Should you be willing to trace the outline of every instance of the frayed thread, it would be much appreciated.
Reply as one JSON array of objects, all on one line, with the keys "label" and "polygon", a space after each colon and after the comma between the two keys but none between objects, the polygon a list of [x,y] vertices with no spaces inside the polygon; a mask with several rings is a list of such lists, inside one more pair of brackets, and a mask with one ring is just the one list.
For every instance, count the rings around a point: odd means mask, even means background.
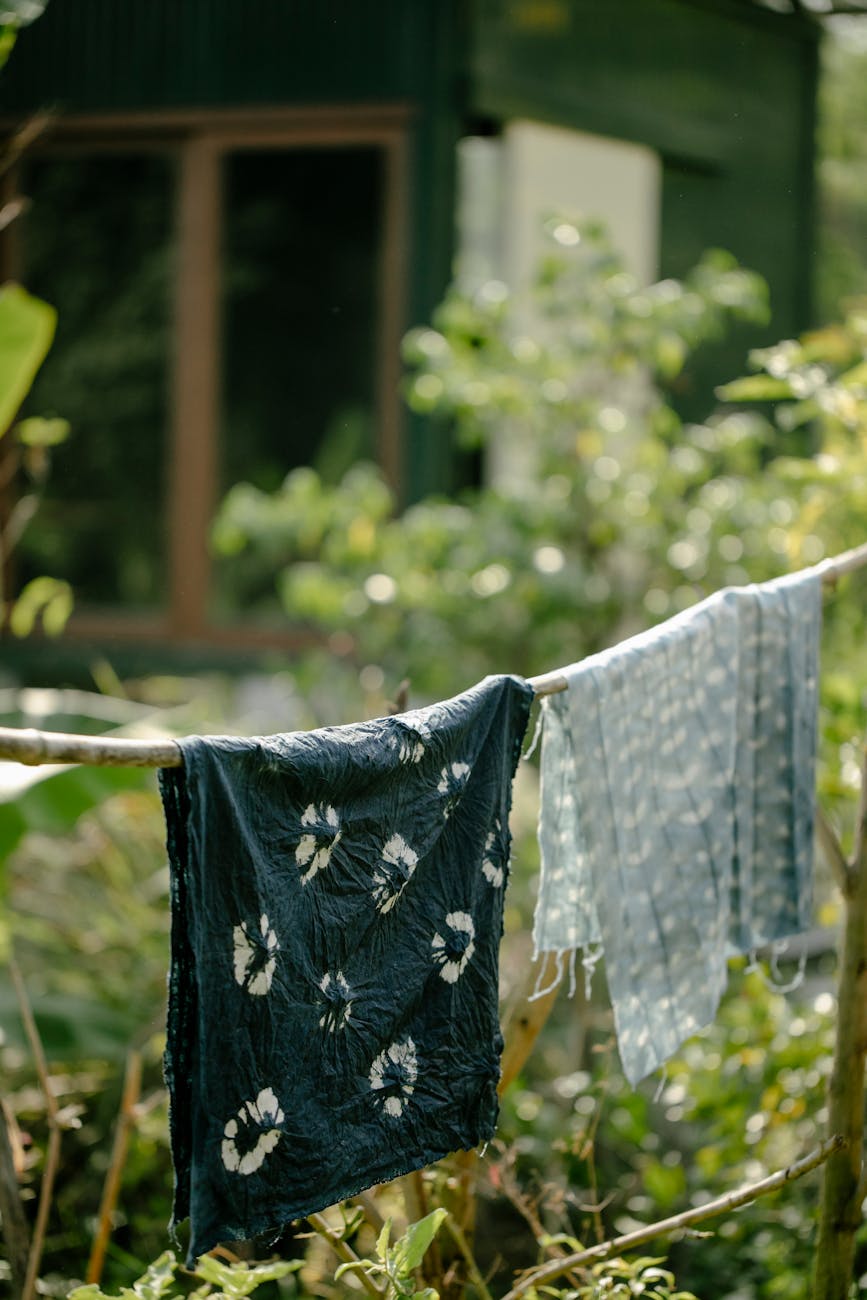
[{"label": "frayed thread", "polygon": [[[568,997],[573,999],[577,991],[577,972],[578,952],[576,948],[565,950],[554,951],[555,963],[555,972],[553,980],[549,984],[542,986],[547,969],[547,953],[534,952],[534,961],[542,957],[542,963],[537,976],[533,991],[527,1000],[534,1001],[553,991],[564,979],[564,958],[568,952],[568,963],[567,967],[569,979]],[[587,948],[581,958],[581,963],[584,973],[584,999],[589,1002],[592,992],[592,981],[596,966],[603,955],[602,943]]]},{"label": "frayed thread", "polygon": [[668,1066],[665,1065],[653,1096],[653,1103],[657,1104],[661,1099],[668,1082]]},{"label": "frayed thread", "polygon": [[584,990],[585,1000],[590,1002],[592,991],[592,982],[596,966],[603,955],[603,947],[600,941],[595,947],[591,946],[587,948],[582,958],[582,966],[584,970],[585,981]]},{"label": "frayed thread", "polygon": [[535,1001],[556,989],[563,979],[563,961],[564,953],[561,949],[555,953],[555,975],[553,981],[544,987],[540,987],[547,967],[547,953],[544,958],[537,977],[533,992],[527,1000],[531,1002]]},{"label": "frayed thread", "polygon": [[797,990],[804,983],[807,955],[803,951],[798,960],[798,967],[791,981],[785,982],[779,968],[779,959],[788,949],[788,940],[775,940],[771,946],[771,955],[769,960],[770,976],[759,961],[755,948],[750,951],[748,964],[746,968],[747,973],[757,973],[766,987],[773,992],[787,994]]},{"label": "frayed thread", "polygon": [[532,756],[538,746],[542,732],[544,715],[544,711],[541,706],[539,712],[530,745],[526,751],[522,754],[522,761],[528,761]]}]

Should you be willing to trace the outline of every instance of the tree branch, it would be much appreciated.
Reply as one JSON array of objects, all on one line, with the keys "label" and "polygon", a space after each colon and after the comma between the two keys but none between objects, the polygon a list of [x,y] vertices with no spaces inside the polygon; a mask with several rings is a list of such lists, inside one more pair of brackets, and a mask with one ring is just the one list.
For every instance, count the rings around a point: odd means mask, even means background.
[{"label": "tree branch", "polygon": [[447,1214],[444,1220],[444,1225],[452,1237],[467,1266],[468,1273],[482,1300],[492,1300],[491,1294],[481,1274],[465,1235],[463,1231],[451,1214]]},{"label": "tree branch", "polygon": [[845,1145],[845,1139],[835,1135],[806,1156],[785,1169],[700,1206],[646,1226],[591,1248],[574,1253],[531,1270],[504,1296],[502,1300],[516,1300],[529,1290],[560,1276],[580,1265],[605,1259],[614,1254],[634,1249],[659,1236],[683,1229],[741,1206],[759,1197],[770,1193],[813,1170]]},{"label": "tree branch", "polygon": [[[315,1213],[306,1216],[307,1220],[316,1233],[322,1237],[343,1262],[356,1264],[360,1262],[357,1254],[337,1233],[332,1230],[321,1214]],[[372,1296],[380,1300],[386,1293],[361,1269],[357,1269],[355,1273],[364,1289]]]},{"label": "tree branch", "polygon": [[839,838],[821,806],[816,806],[815,823],[817,838],[823,854],[844,897],[849,896],[852,880],[851,868],[842,849]]},{"label": "tree branch", "polygon": [[844,895],[844,920],[838,978],[836,1032],[833,1065],[828,1087],[828,1131],[845,1135],[846,1149],[834,1155],[824,1170],[813,1280],[813,1300],[845,1300],[849,1294],[854,1263],[855,1235],[862,1222],[865,1062],[867,1058],[867,746],[862,755],[862,784],[853,857],[849,870],[850,888]]}]

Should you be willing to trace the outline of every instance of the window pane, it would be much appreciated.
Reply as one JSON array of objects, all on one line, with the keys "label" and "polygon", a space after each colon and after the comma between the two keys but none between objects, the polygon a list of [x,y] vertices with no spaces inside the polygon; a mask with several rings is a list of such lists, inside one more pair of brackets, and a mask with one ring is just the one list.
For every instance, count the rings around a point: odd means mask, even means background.
[{"label": "window pane", "polygon": [[40,157],[27,162],[20,186],[33,202],[22,222],[25,286],[58,308],[57,337],[26,404],[26,414],[62,416],[73,426],[70,440],[56,450],[43,504],[17,550],[18,585],[41,572],[69,580],[79,605],[120,605],[130,609],[154,608],[163,601],[166,592],[165,477],[172,234],[175,177],[173,160],[163,155]]},{"label": "window pane", "polygon": [[[224,162],[224,215],[222,293],[223,328],[221,462],[222,491],[242,480],[269,491],[277,489],[291,468],[312,464],[330,481],[337,480],[354,461],[375,455],[376,343],[382,167],[381,152],[374,148],[244,151],[228,155]],[[218,565],[215,607],[223,614],[275,606],[273,574],[256,577],[237,561]]]}]

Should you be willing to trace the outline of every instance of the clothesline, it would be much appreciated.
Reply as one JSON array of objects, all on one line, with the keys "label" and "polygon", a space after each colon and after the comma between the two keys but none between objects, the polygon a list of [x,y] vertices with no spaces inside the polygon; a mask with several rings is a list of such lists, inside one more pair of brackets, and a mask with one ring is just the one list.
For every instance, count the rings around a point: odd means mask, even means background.
[{"label": "clothesline", "polygon": [[[182,766],[181,748],[171,739],[145,740],[128,738],[100,737],[45,731],[29,728],[0,728],[0,759],[13,760],[27,765],[82,764],[97,766],[160,767],[172,768]],[[840,577],[867,564],[867,542],[857,547],[830,558],[816,566],[825,585],[833,586]],[[567,682],[561,668],[527,679],[537,696],[554,695],[567,689]]]}]

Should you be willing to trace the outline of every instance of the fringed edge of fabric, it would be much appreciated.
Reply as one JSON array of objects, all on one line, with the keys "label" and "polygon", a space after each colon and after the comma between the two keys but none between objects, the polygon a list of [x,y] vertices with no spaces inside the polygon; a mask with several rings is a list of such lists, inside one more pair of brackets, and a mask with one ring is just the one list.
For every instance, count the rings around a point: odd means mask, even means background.
[{"label": "fringed edge of fabric", "polygon": [[[528,1001],[533,1002],[554,991],[564,980],[564,958],[568,958],[566,966],[569,978],[568,998],[574,998],[577,991],[577,974],[578,948],[556,950],[534,951],[533,961],[542,961],[532,993],[528,996]],[[586,1001],[590,1000],[592,992],[592,981],[596,966],[604,955],[603,945],[600,941],[586,945],[580,962],[584,972],[584,996]],[[553,955],[555,959],[555,972],[553,980],[542,988],[542,984],[548,965],[548,958]]]}]

